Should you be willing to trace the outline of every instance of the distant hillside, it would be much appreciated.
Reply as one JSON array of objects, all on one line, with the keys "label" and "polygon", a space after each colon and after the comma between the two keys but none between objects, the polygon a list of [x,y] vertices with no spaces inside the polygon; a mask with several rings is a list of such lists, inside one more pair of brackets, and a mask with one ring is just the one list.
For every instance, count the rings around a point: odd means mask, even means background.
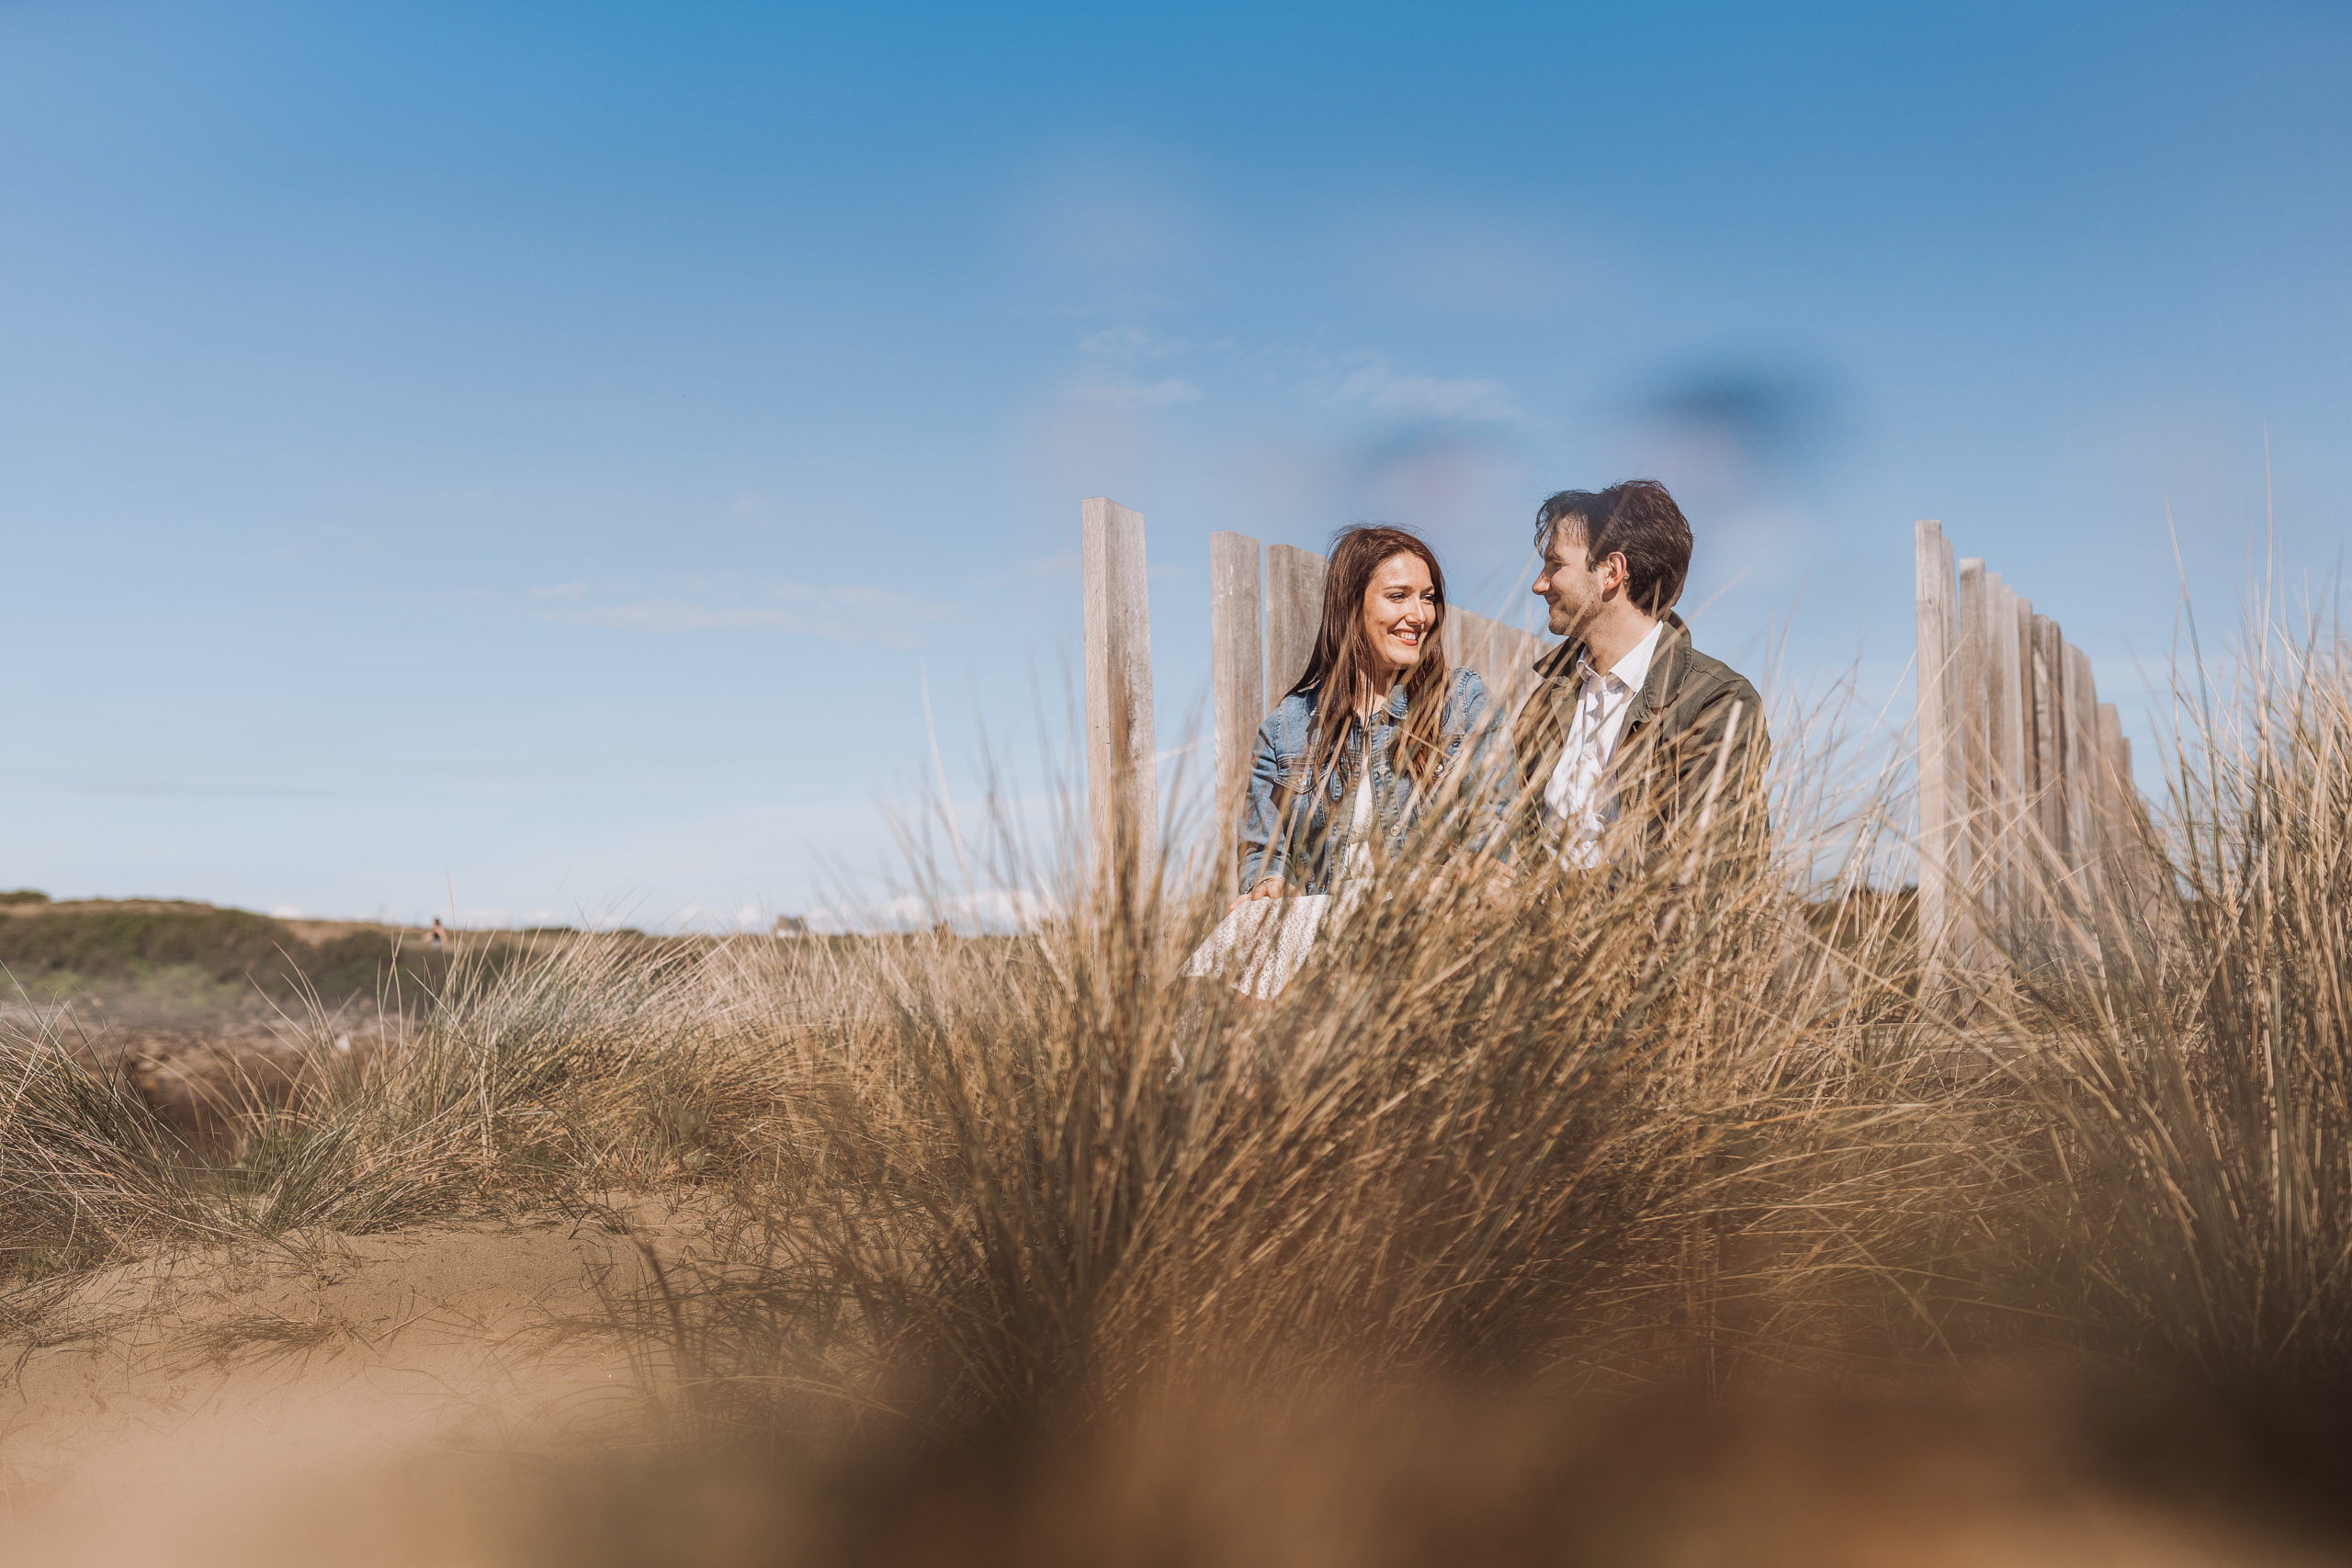
[{"label": "distant hillside", "polygon": [[[413,1002],[439,991],[454,960],[450,950],[432,948],[419,933],[386,927],[306,921],[296,924],[243,910],[191,902],[157,900],[51,902],[39,893],[0,893],[0,964],[36,995],[69,985],[139,984],[173,975],[277,999],[293,999],[307,985],[331,1004],[359,997],[373,998],[393,976]],[[527,948],[529,938],[502,933],[465,938],[491,964],[506,963]]]}]

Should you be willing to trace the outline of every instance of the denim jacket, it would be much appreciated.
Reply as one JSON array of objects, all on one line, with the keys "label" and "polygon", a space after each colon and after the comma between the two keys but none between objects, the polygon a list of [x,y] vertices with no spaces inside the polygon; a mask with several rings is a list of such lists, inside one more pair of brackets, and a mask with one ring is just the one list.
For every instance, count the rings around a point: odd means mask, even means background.
[{"label": "denim jacket", "polygon": [[[1336,869],[1344,863],[1352,826],[1352,791],[1367,762],[1365,727],[1352,726],[1344,763],[1321,779],[1309,779],[1319,691],[1287,695],[1261,725],[1238,837],[1240,885],[1245,890],[1269,876],[1281,878],[1300,893],[1329,893]],[[1455,669],[1440,723],[1446,751],[1440,782],[1448,788],[1462,779],[1461,808],[1481,814],[1471,833],[1474,846],[1504,819],[1503,792],[1487,778],[1489,750],[1500,749],[1493,725],[1483,722],[1489,699],[1476,671]],[[1370,724],[1369,748],[1373,804],[1380,837],[1374,851],[1384,858],[1396,851],[1428,803],[1395,765],[1395,742],[1407,712],[1407,694],[1400,683]]]}]

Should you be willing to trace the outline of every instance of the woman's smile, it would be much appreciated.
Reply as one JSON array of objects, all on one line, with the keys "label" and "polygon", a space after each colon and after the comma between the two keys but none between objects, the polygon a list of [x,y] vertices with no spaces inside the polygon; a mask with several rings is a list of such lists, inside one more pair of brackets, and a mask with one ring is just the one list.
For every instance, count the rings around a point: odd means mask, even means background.
[{"label": "woman's smile", "polygon": [[1423,639],[1430,635],[1438,615],[1438,592],[1426,564],[1412,554],[1400,552],[1377,566],[1365,593],[1363,621],[1370,654],[1387,668],[1381,684],[1418,664],[1421,657]]}]

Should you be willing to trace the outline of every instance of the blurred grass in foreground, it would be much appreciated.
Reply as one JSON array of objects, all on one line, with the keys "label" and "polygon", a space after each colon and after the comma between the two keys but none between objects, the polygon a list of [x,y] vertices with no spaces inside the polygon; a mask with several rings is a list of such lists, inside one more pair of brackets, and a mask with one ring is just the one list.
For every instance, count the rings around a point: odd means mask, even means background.
[{"label": "blurred grass in foreground", "polygon": [[[1497,897],[1449,842],[1418,844],[1277,1002],[1255,1003],[1176,971],[1222,907],[1192,867],[1121,865],[1091,885],[999,852],[1005,887],[1059,886],[1058,916],[1023,937],[674,945],[585,937],[506,964],[458,963],[391,1050],[318,1072],[243,1123],[233,1165],[192,1161],[131,1094],[35,1027],[6,1043],[0,1238],[20,1257],[99,1258],[191,1239],[288,1240],[464,1213],[597,1212],[612,1191],[692,1192],[727,1223],[602,1325],[641,1348],[652,1457],[579,1461],[597,1506],[514,1547],[513,1561],[619,1561],[651,1529],[680,1562],[755,1561],[792,1545],[830,1561],[1091,1561],[1137,1555],[1168,1562],[1690,1561],[1637,1503],[1673,1493],[1673,1473],[1624,1480],[1628,1459],[1702,1476],[1754,1410],[1871,1404],[2022,1367],[2064,1390],[2013,1418],[2073,1422],[2081,1453],[2153,1486],[2185,1465],[2211,1487],[2272,1487],[2317,1509],[2352,1446],[2341,1417],[2352,1349],[2352,1088],[2345,1074],[2352,957],[2352,678],[2340,643],[2265,639],[2227,694],[2191,704],[2149,871],[2090,909],[2062,887],[2030,950],[1962,986],[1923,981],[1907,900],[1867,886],[1903,843],[1894,777],[1849,778],[1833,716],[1778,716],[1770,859],[1742,853],[1736,811],[1644,874],[1596,879],[1531,870]],[[742,1527],[698,1540],[682,1494]]]}]

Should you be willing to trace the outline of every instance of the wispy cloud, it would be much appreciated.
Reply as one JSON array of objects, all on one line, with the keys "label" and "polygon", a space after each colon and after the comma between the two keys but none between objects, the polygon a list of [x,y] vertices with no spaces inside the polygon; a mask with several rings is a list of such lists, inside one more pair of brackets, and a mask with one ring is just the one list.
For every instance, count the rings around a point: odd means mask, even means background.
[{"label": "wispy cloud", "polygon": [[1070,394],[1076,400],[1121,409],[1155,408],[1200,400],[1204,394],[1197,385],[1179,378],[1170,378],[1148,383],[1087,378],[1071,385]]},{"label": "wispy cloud", "polygon": [[1192,345],[1182,339],[1157,333],[1138,325],[1127,324],[1102,329],[1079,341],[1076,351],[1085,367],[1067,389],[1073,400],[1124,410],[1150,409],[1201,400],[1204,394],[1199,384],[1178,376],[1158,376],[1145,366],[1187,355]]},{"label": "wispy cloud", "polygon": [[1164,358],[1184,353],[1191,346],[1184,340],[1153,333],[1136,325],[1122,325],[1099,331],[1080,341],[1079,351],[1089,357],[1123,361]]},{"label": "wispy cloud", "polygon": [[922,645],[924,628],[947,617],[948,607],[910,594],[860,585],[811,585],[783,581],[751,584],[720,573],[684,577],[684,591],[642,596],[625,593],[600,594],[581,583],[527,590],[537,619],[554,624],[658,634],[708,632],[759,633],[812,637],[834,642],[911,649]]},{"label": "wispy cloud", "polygon": [[1521,418],[1503,383],[1490,378],[1444,378],[1395,369],[1384,359],[1374,358],[1351,369],[1329,395],[1332,402],[1357,404],[1395,418],[1466,423],[1515,423]]}]

